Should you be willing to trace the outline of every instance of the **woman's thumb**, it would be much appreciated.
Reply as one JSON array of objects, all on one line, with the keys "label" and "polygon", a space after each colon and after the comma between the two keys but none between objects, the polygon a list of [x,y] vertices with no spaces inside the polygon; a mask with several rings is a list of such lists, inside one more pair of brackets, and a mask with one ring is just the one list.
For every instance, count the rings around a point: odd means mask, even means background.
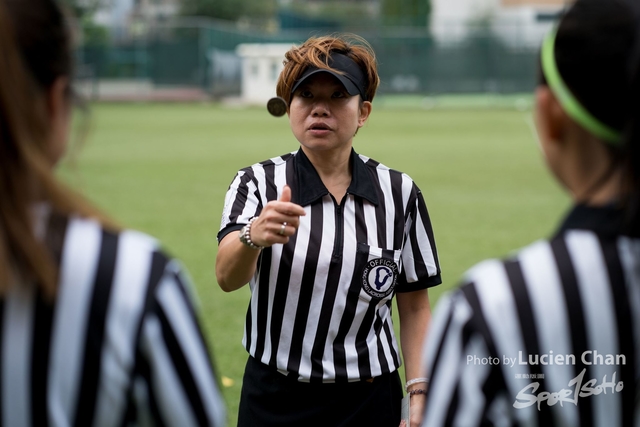
[{"label": "woman's thumb", "polygon": [[284,186],[280,199],[279,200],[279,201],[286,202],[290,202],[291,200],[291,188],[287,185]]}]

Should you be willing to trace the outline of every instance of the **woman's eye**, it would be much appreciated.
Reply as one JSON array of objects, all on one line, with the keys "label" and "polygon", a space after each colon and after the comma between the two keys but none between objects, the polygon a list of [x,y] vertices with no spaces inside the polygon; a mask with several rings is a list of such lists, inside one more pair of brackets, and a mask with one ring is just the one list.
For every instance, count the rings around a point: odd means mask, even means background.
[{"label": "woman's eye", "polygon": [[300,95],[301,97],[306,98],[311,98],[312,96],[311,92],[307,90],[305,90],[300,93]]},{"label": "woman's eye", "polygon": [[342,98],[346,97],[346,94],[344,92],[340,91],[337,91],[333,93],[333,98]]}]

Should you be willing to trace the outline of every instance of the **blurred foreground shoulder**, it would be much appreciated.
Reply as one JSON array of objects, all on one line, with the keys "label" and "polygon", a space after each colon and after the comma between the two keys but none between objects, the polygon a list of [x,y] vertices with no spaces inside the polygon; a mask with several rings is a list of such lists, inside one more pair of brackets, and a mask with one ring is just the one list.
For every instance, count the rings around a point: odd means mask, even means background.
[{"label": "blurred foreground shoulder", "polygon": [[[94,357],[97,364],[93,375],[100,380],[99,390],[104,389],[109,393],[98,392],[94,412],[88,419],[105,421],[120,416],[133,423],[148,421],[154,424],[169,425],[226,425],[225,407],[218,386],[211,357],[198,319],[196,297],[190,280],[180,262],[170,257],[161,249],[157,240],[143,233],[131,230],[109,231],[93,220],[73,217],[68,220],[60,259],[60,290],[58,306],[64,307],[75,299],[71,294],[81,292],[88,304],[89,318],[87,336],[99,342],[101,347],[92,353],[85,353],[85,359]],[[121,383],[114,381],[114,377],[130,379]]]}]

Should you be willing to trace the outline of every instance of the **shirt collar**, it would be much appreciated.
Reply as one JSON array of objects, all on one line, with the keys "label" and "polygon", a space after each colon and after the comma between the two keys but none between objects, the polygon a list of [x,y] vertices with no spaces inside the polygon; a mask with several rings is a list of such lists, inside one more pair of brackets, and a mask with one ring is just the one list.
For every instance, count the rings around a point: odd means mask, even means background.
[{"label": "shirt collar", "polygon": [[573,207],[561,225],[558,234],[565,232],[572,229],[587,230],[592,231],[598,234],[611,236],[618,235],[623,233],[624,219],[624,211],[612,205],[597,207],[580,204]]},{"label": "shirt collar", "polygon": [[[294,201],[302,206],[310,205],[329,193],[326,187],[320,178],[315,168],[302,149],[299,149],[294,156],[294,163],[297,176],[298,189],[295,192]],[[357,153],[352,149],[350,157],[352,176],[351,182],[347,190],[347,194],[351,194],[366,199],[374,205],[378,206],[378,198],[372,177],[366,165]]]}]

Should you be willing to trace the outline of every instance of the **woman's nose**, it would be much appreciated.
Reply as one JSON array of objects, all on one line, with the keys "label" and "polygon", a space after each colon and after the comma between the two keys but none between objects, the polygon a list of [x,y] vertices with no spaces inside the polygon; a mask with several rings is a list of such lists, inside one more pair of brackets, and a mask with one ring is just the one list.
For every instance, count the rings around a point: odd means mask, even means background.
[{"label": "woman's nose", "polygon": [[316,102],[313,107],[312,111],[312,115],[315,116],[328,116],[329,114],[329,110],[327,106],[324,102]]}]

